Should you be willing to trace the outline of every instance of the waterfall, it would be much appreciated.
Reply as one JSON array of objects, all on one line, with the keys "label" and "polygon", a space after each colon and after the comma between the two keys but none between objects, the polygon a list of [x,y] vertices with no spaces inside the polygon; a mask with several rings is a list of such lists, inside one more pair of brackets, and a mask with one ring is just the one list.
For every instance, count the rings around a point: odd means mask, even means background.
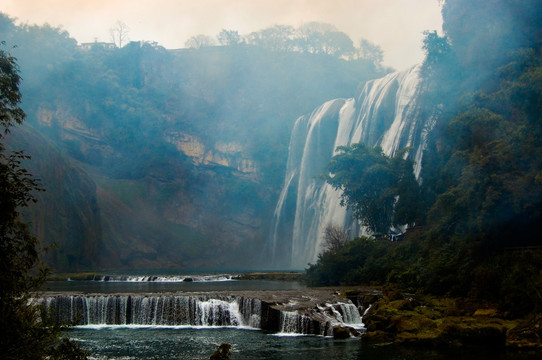
[{"label": "waterfall", "polygon": [[308,263],[315,262],[323,246],[323,231],[326,225],[333,224],[348,229],[353,236],[360,235],[363,230],[346,209],[340,205],[340,194],[318,176],[324,172],[325,166],[336,152],[337,146],[346,146],[360,142],[370,146],[380,145],[386,155],[393,156],[397,150],[407,147],[412,147],[416,150],[414,158],[416,162],[414,172],[418,177],[421,170],[421,161],[427,135],[433,125],[432,117],[426,115],[419,104],[420,65],[403,71],[389,74],[382,78],[367,82],[356,98],[338,99],[326,102],[310,114],[297,119],[291,136],[285,180],[275,209],[271,234],[268,243],[274,268],[304,269]]},{"label": "waterfall", "polygon": [[260,328],[259,310],[261,306],[259,300],[240,297],[220,297],[210,298],[203,296],[178,296],[174,295],[152,296],[126,295],[65,295],[45,297],[46,308],[54,309],[59,323],[65,324],[74,323],[80,325],[141,325],[164,326],[228,326]]},{"label": "waterfall", "polygon": [[146,326],[199,327],[230,327],[260,329],[277,332],[281,335],[304,335],[309,334],[327,336],[333,336],[333,329],[337,326],[347,326],[359,329],[360,315],[356,306],[350,303],[328,304],[324,307],[306,308],[303,313],[285,308],[280,310],[274,308],[275,304],[269,304],[258,299],[242,296],[200,295],[147,295],[95,294],[93,295],[51,295],[40,298],[47,309],[51,310],[59,324],[71,324],[87,326]]}]

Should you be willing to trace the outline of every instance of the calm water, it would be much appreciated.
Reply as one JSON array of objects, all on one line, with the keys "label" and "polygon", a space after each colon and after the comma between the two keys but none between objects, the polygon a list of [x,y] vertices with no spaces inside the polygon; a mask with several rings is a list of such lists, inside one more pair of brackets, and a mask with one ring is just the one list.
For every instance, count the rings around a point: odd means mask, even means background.
[{"label": "calm water", "polygon": [[540,359],[534,354],[527,356],[521,356],[517,354],[507,354],[499,350],[489,351],[485,349],[443,350],[427,350],[398,348],[391,346],[364,346],[359,339],[341,340],[312,336],[282,337],[261,331],[249,330],[239,330],[230,328],[202,329],[178,328],[133,328],[106,327],[102,328],[77,328],[70,331],[69,336],[80,342],[81,346],[91,352],[93,359],[208,359],[220,344],[225,342],[233,345],[231,360],[285,360],[289,359],[310,360],[320,359],[331,360],[352,360],[356,359],[375,360],[455,360],[459,359],[470,360],[490,359],[495,360],[528,359]]},{"label": "calm water", "polygon": [[173,292],[187,292],[218,291],[227,290],[231,291],[254,290],[292,290],[305,288],[306,286],[298,282],[289,282],[258,280],[231,280],[229,281],[186,282],[151,282],[147,281],[139,282],[132,281],[122,282],[94,281],[51,281],[46,283],[44,288],[46,291],[61,292],[103,293],[109,294],[114,293],[150,293]]},{"label": "calm water", "polygon": [[[401,349],[391,346],[366,346],[358,339],[340,340],[314,336],[281,336],[263,331],[231,328],[218,328],[109,326],[82,326],[71,329],[67,334],[84,348],[90,351],[92,359],[113,359],[117,360],[142,359],[207,359],[221,343],[230,343],[233,347],[232,359],[277,360],[281,359],[334,360],[364,359],[371,360],[403,360],[428,359],[447,360],[457,359],[474,360],[485,360],[538,359],[537,355],[520,356],[516,354],[507,354],[501,350],[490,351],[486,349],[444,350]],[[46,287],[51,291],[60,292],[111,293],[120,292],[168,292],[238,290],[276,290],[303,289],[304,285],[294,282],[260,281],[240,281],[192,282],[109,282],[87,281],[65,281],[49,282]]]}]

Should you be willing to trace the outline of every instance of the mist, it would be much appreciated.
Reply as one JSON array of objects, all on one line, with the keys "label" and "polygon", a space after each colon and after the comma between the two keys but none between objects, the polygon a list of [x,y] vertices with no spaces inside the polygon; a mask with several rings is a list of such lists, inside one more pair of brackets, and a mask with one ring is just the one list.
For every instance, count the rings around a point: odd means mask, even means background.
[{"label": "mist", "polygon": [[54,27],[61,27],[80,43],[111,41],[110,29],[119,21],[127,25],[129,39],[133,41],[154,41],[168,49],[184,48],[190,37],[200,34],[214,38],[222,29],[237,31],[242,35],[247,35],[278,24],[286,25],[296,28],[313,21],[331,24],[346,34],[357,44],[364,38],[381,46],[384,52],[384,64],[401,70],[423,60],[423,53],[420,48],[424,30],[441,30],[440,1],[430,0],[411,2],[400,0],[389,0],[377,3],[365,0],[333,2],[316,0],[288,1],[251,1],[241,0],[231,1],[217,0],[195,1],[173,1],[169,0],[149,1],[83,1],[48,0],[37,2],[30,0],[0,0],[0,9],[18,20],[18,24],[49,24]]}]

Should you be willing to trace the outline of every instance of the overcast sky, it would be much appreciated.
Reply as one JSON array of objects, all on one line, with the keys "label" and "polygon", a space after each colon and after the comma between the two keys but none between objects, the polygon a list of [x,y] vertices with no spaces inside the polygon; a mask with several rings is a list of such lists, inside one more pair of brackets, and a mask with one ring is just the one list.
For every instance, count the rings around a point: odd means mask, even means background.
[{"label": "overcast sky", "polygon": [[381,46],[384,51],[385,64],[400,70],[421,61],[424,55],[421,49],[422,31],[427,30],[441,30],[442,19],[438,0],[0,0],[0,11],[5,13],[23,23],[60,26],[79,42],[110,41],[109,29],[118,21],[124,22],[129,28],[129,40],[152,40],[167,48],[181,48],[189,37],[199,34],[215,36],[223,29],[236,30],[243,35],[277,24],[291,25],[297,27],[307,22],[316,21],[330,23],[349,35],[356,44],[363,38]]}]

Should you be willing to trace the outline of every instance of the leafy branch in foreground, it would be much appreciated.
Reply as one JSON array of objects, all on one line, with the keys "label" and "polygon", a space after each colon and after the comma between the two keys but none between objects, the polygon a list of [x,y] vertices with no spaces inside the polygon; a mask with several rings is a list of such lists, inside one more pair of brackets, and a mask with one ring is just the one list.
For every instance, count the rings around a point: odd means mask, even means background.
[{"label": "leafy branch in foreground", "polygon": [[33,193],[41,190],[39,183],[23,166],[23,162],[31,159],[21,151],[8,151],[3,142],[11,126],[24,122],[25,114],[18,104],[22,98],[19,91],[20,75],[15,58],[0,49],[0,134],[0,328],[7,330],[0,338],[0,347],[2,351],[1,359],[86,359],[86,353],[68,339],[60,339],[63,328],[54,322],[43,306],[38,304],[36,296],[46,277],[48,271],[39,258],[40,252],[38,239],[30,233],[29,225],[22,218],[22,211],[31,203],[36,201]]}]

